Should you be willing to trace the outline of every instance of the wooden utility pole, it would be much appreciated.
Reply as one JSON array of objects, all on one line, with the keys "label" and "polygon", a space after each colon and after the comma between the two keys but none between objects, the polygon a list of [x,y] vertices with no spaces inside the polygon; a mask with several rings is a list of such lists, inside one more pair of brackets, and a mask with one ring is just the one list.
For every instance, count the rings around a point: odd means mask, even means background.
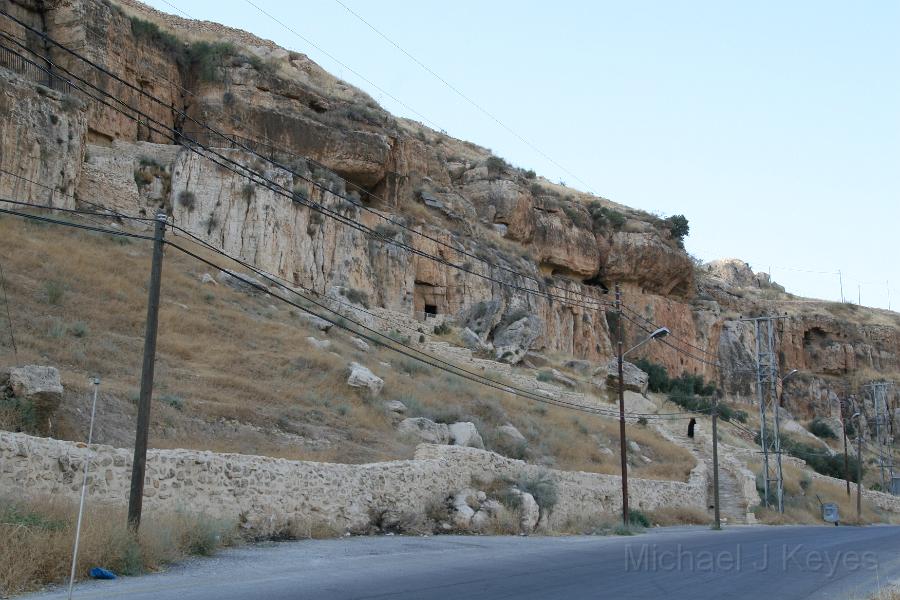
[{"label": "wooden utility pole", "polygon": [[841,399],[839,404],[840,412],[840,416],[844,449],[844,466],[846,489],[848,497],[850,497],[851,493],[849,477],[849,460],[848,451],[847,430],[844,416],[845,408],[845,401]]},{"label": "wooden utility pole", "polygon": [[158,323],[159,301],[162,271],[163,251],[166,217],[164,211],[156,214],[154,240],[148,301],[140,392],[138,404],[138,411],[128,510],[128,525],[135,533],[140,525],[144,484],[151,403],[154,373]]},{"label": "wooden utility pole", "polygon": [[713,474],[714,496],[714,529],[718,530],[721,529],[720,507],[719,480],[718,449],[717,421],[718,419],[718,398],[716,397],[713,402],[712,413],[712,433],[713,455]]},{"label": "wooden utility pole", "polygon": [[621,304],[621,287],[616,283],[615,290],[615,299],[617,319],[617,359],[620,439],[621,474],[622,492],[622,513],[624,526],[628,527],[629,521],[627,458],[626,431],[624,395],[624,357],[623,350],[624,328]]}]

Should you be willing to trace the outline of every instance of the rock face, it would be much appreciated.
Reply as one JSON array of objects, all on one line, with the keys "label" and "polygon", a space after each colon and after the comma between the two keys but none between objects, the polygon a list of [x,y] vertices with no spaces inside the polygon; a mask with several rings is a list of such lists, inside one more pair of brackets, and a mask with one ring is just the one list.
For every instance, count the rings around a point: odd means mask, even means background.
[{"label": "rock face", "polygon": [[[603,364],[612,356],[608,289],[617,282],[634,320],[624,324],[626,343],[645,337],[641,319],[669,327],[681,350],[649,343],[639,355],[666,367],[670,375],[697,373],[749,401],[753,382],[742,374],[753,353],[753,339],[733,317],[789,310],[792,317],[777,336],[782,365],[809,374],[785,390],[785,401],[798,414],[826,410],[823,390],[842,386],[861,370],[883,377],[900,371],[900,321],[895,314],[826,303],[778,304],[779,286],[741,261],[727,260],[696,267],[659,218],[554,184],[491,160],[490,151],[388,115],[371,97],[330,75],[308,58],[245,32],[164,14],[132,0],[113,3],[96,0],[72,0],[65,2],[11,2],[8,8],[20,19],[75,48],[133,86],[114,84],[116,94],[160,123],[199,140],[187,115],[222,132],[276,147],[283,169],[237,147],[239,141],[215,140],[216,152],[271,181],[269,186],[248,186],[247,177],[231,172],[100,103],[55,90],[25,74],[0,73],[0,164],[13,175],[0,177],[0,196],[69,208],[85,199],[122,212],[150,215],[161,209],[196,236],[293,284],[324,293],[337,287],[364,293],[373,306],[409,316],[426,312],[456,317],[470,348],[518,364],[530,350]],[[162,37],[132,26],[132,15],[157,23],[178,38],[234,41],[233,53],[206,73]],[[348,220],[386,233],[398,246],[340,224],[293,200],[316,203]],[[38,52],[47,52],[38,37],[4,19],[2,31]],[[98,77],[73,57],[54,51],[50,58],[88,79]],[[367,191],[357,201],[347,195],[354,183]],[[393,231],[382,216],[404,223],[410,229]],[[307,321],[325,332],[332,325],[311,316]],[[139,89],[151,90],[160,104],[139,95]]]},{"label": "rock face", "polygon": [[445,424],[435,422],[423,417],[415,417],[402,420],[397,427],[398,434],[414,438],[426,443],[439,444],[449,444],[451,437],[450,428]]}]

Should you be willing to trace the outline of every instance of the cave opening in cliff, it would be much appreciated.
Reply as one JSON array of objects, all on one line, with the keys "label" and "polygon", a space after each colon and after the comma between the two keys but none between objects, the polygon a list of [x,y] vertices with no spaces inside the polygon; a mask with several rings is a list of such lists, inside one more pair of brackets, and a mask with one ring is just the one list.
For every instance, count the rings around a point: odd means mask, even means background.
[{"label": "cave opening in cliff", "polygon": [[414,288],[414,311],[417,318],[424,320],[447,312],[446,288],[442,286],[437,286],[429,283],[417,281]]},{"label": "cave opening in cliff", "polygon": [[438,307],[433,304],[424,304],[424,313],[426,316],[426,318],[430,316],[436,316],[438,313]]}]

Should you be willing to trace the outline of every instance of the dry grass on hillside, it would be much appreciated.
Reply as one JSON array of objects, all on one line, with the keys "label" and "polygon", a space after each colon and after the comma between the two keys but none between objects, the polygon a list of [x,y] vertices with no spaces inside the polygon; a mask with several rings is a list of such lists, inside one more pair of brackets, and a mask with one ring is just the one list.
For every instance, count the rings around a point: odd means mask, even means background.
[{"label": "dry grass on hillside", "polygon": [[[169,247],[165,258],[150,447],[181,447],[336,462],[368,462],[411,457],[415,443],[399,438],[381,400],[399,399],[409,406],[411,416],[427,416],[439,421],[471,420],[477,423],[489,447],[517,457],[544,462],[561,468],[618,474],[616,421],[522,399],[442,373],[381,347],[364,354],[354,348],[348,335],[334,328],[327,336],[304,325],[297,310],[266,296],[250,296],[222,285],[200,284],[200,276],[209,269]],[[13,358],[5,316],[0,319],[0,364],[51,364],[60,368],[68,392],[51,433],[65,439],[83,439],[88,411],[87,375],[98,374],[102,380],[97,430],[98,442],[122,446],[131,445],[141,361],[150,247],[143,241],[130,242],[52,225],[39,225],[12,217],[0,217],[0,247],[19,355]],[[692,455],[643,427],[631,425],[629,433],[652,463],[634,463],[634,476],[685,480],[694,463]],[[355,360],[366,365],[386,381],[381,397],[375,402],[345,384],[348,363]],[[530,440],[525,448],[502,448],[492,432],[496,425],[511,422]],[[316,350],[306,339],[309,335],[332,341],[330,350]]]},{"label": "dry grass on hillside", "polygon": [[[853,525],[879,523],[894,519],[893,515],[882,513],[863,497],[861,520],[856,519],[856,487],[851,483],[851,496],[846,495],[846,486],[840,481],[829,481],[812,477],[808,470],[786,465],[784,469],[785,513],[781,514],[774,510],[760,507],[755,510],[755,514],[761,522],[769,524],[789,524],[793,523],[812,524],[822,524],[820,501],[838,503],[841,524]],[[761,472],[761,465],[755,464],[749,466],[757,473]]]},{"label": "dry grass on hillside", "polygon": [[[84,513],[76,577],[85,580],[91,567],[102,566],[120,575],[132,575],[154,570],[189,555],[209,555],[221,546],[235,542],[236,524],[202,515],[192,515],[182,512],[163,514],[150,511],[145,513],[139,535],[136,539],[127,527],[124,509],[89,505]],[[47,499],[26,503],[0,498],[0,596],[31,590],[48,583],[62,583],[68,579],[71,562],[77,508],[74,504]]]}]

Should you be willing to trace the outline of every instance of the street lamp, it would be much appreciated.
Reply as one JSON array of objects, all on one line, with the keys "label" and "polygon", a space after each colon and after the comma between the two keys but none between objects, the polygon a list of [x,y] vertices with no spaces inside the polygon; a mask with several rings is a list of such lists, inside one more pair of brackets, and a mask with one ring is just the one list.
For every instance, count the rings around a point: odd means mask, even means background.
[{"label": "street lamp", "polygon": [[617,284],[616,289],[616,306],[618,313],[618,331],[617,358],[620,436],[620,449],[622,480],[622,498],[623,524],[627,527],[629,523],[627,468],[627,456],[625,422],[624,387],[624,356],[653,339],[663,338],[671,332],[668,328],[662,327],[654,331],[645,339],[627,351],[623,351],[623,323],[621,307],[621,291]]}]

